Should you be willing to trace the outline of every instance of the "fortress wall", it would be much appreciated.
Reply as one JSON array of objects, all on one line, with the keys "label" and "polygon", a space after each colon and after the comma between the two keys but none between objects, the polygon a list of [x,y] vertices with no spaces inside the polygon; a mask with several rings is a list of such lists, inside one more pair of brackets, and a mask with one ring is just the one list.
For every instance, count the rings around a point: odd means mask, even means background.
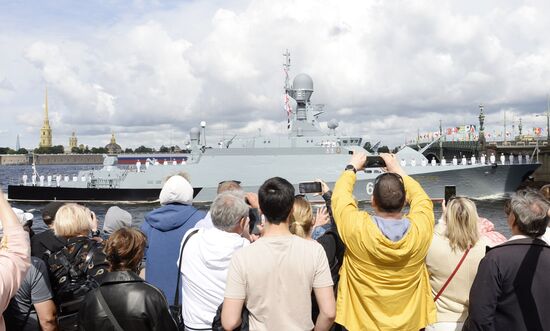
[{"label": "fortress wall", "polygon": [[76,164],[80,165],[91,164],[103,164],[103,154],[35,154],[35,160],[36,164],[45,165],[53,165]]},{"label": "fortress wall", "polygon": [[19,155],[10,154],[8,155],[0,155],[0,165],[20,165],[29,164],[29,156],[27,155],[23,155],[19,154]]}]

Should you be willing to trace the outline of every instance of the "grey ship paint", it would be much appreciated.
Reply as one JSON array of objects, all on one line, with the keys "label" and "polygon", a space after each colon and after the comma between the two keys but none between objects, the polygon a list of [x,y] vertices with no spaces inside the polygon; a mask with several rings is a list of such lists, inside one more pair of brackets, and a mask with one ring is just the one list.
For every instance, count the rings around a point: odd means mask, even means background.
[{"label": "grey ship paint", "polygon": [[[106,157],[102,170],[83,171],[73,178],[39,178],[38,174],[33,175],[35,179],[22,184],[8,186],[8,195],[11,200],[42,201],[46,200],[143,201],[156,201],[165,178],[180,172],[186,172],[195,190],[195,202],[211,202],[216,195],[218,183],[225,180],[239,180],[245,191],[256,192],[261,184],[270,177],[279,176],[285,178],[295,185],[296,191],[299,182],[323,179],[331,188],[348,162],[352,151],[363,150],[361,137],[337,136],[334,131],[338,125],[333,121],[329,122],[330,133],[322,132],[317,119],[323,112],[309,101],[313,92],[313,80],[307,74],[300,74],[295,77],[291,86],[285,81],[285,92],[296,101],[297,105],[295,112],[289,111],[289,131],[287,136],[261,136],[245,139],[234,138],[221,142],[220,148],[207,148],[204,144],[204,122],[201,143],[201,130],[194,128],[190,131],[191,151],[185,164],[164,163],[138,164],[131,170],[121,169],[116,166],[116,157]],[[457,194],[477,198],[493,196],[513,192],[524,179],[539,167],[539,163],[487,164],[482,160],[454,161],[447,165],[429,163],[422,153],[406,147],[396,154],[401,161],[405,171],[419,182],[433,200],[443,198],[445,185],[456,185]],[[381,173],[382,169],[372,169],[357,173],[357,182],[353,193],[357,200],[369,200],[372,193],[374,179]],[[289,71],[290,60],[286,53],[285,73]]]}]

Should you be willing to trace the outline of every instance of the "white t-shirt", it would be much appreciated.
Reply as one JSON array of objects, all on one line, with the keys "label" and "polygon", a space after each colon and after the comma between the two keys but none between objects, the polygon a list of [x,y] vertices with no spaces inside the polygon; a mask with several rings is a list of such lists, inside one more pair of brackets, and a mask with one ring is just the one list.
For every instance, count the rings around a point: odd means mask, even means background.
[{"label": "white t-shirt", "polygon": [[[214,227],[210,229],[201,229],[189,239],[184,249],[180,271],[182,275],[182,313],[185,325],[192,328],[210,328],[218,306],[223,302],[228,266],[235,251],[249,245],[248,241],[237,234],[222,231]],[[197,229],[191,229],[183,236],[182,244],[189,233]]]},{"label": "white t-shirt", "polygon": [[249,315],[250,330],[283,330],[287,331],[300,330],[312,330],[314,326],[311,316],[311,292],[313,288],[332,287],[333,283],[325,251],[316,241],[306,240],[293,235],[263,237],[251,245],[235,253],[231,261],[227,278],[225,297],[233,299],[245,299]]},{"label": "white t-shirt", "polygon": [[547,226],[546,231],[541,237],[541,239],[545,241],[549,246],[550,244],[550,227],[548,227]]}]

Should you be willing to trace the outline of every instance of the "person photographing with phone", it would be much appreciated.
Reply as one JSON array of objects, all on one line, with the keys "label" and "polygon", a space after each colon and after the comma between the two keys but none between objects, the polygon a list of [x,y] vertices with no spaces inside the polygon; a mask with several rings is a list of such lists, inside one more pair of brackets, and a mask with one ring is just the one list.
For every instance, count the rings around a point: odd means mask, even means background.
[{"label": "person photographing with phone", "polygon": [[[338,289],[336,322],[349,330],[419,330],[436,321],[436,312],[431,292],[425,260],[433,234],[434,222],[433,203],[417,181],[407,175],[393,154],[380,154],[385,164],[385,172],[376,178],[371,202],[375,213],[371,215],[365,211],[360,210],[352,194],[357,176],[357,172],[364,168],[369,158],[365,152],[355,152],[336,183],[332,197],[333,214],[340,236],[346,247]],[[411,208],[405,216],[402,211],[407,202]]]}]

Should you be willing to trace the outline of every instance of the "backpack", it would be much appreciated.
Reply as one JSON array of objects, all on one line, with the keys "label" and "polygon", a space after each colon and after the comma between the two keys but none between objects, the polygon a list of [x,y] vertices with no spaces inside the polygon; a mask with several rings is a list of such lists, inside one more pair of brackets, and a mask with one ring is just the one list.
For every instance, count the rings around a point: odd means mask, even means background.
[{"label": "backpack", "polygon": [[336,291],[337,286],[339,279],[339,271],[341,266],[343,262],[343,258],[345,250],[345,247],[339,236],[337,232],[332,229],[328,229],[322,236],[328,235],[332,236],[335,242],[335,257],[333,261],[329,261],[329,266],[334,285],[335,291]]},{"label": "backpack", "polygon": [[88,245],[77,243],[69,244],[49,257],[48,262],[52,283],[52,288],[57,309],[58,317],[58,323],[63,330],[78,330],[78,311],[88,292],[100,286],[95,278],[87,273],[94,267],[92,259],[99,248],[97,244],[89,242]]}]

